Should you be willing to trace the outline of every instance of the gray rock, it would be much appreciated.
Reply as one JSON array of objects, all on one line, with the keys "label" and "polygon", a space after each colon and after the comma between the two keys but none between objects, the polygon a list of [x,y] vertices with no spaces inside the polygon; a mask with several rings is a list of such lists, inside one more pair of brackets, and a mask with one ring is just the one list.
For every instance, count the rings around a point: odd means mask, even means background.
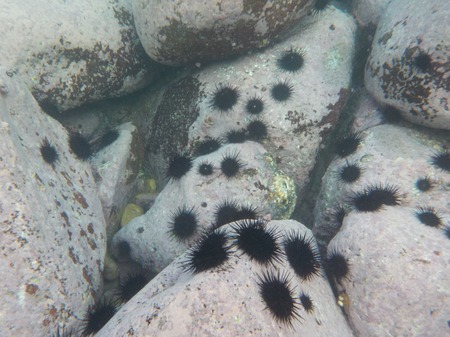
[{"label": "gray rock", "polygon": [[133,12],[139,37],[146,51],[151,58],[159,62],[170,65],[190,64],[221,59],[260,47],[265,47],[284,31],[292,27],[298,19],[306,15],[314,1],[310,0],[280,1],[276,2],[239,0],[235,1],[226,0],[221,2],[192,0],[180,2],[175,0],[160,1],[150,0],[132,0]]},{"label": "gray rock", "polygon": [[[66,131],[58,122],[42,112],[25,85],[5,75],[5,69],[0,69],[0,163],[0,217],[2,228],[0,239],[2,254],[0,261],[0,272],[2,276],[0,291],[2,302],[0,309],[0,336],[48,336],[56,332],[59,325],[70,327],[83,317],[86,310],[101,291],[103,265],[106,248],[105,224],[101,205],[89,164],[77,160],[68,148]],[[58,154],[58,160],[51,164],[43,159],[40,148],[46,138]]]},{"label": "gray rock", "polygon": [[[238,59],[210,66],[200,71],[197,75],[185,78],[170,85],[164,93],[153,123],[153,130],[149,138],[148,161],[152,171],[157,173],[157,177],[163,175],[164,167],[163,160],[181,148],[195,149],[197,144],[207,137],[221,138],[231,130],[245,128],[250,121],[261,119],[267,124],[268,136],[262,143],[267,150],[275,159],[280,168],[299,185],[300,196],[309,182],[309,176],[315,164],[316,156],[321,146],[336,124],[347,96],[352,63],[355,24],[352,17],[331,6],[306,24],[297,26],[289,38],[261,52],[257,52]],[[212,106],[212,102],[216,88],[227,84],[238,89],[240,94],[236,105],[228,111],[220,111]],[[304,51],[304,66],[298,72],[292,73],[280,69],[276,62],[290,49]],[[283,102],[277,102],[271,96],[271,89],[274,83],[288,81],[293,87],[292,98]],[[249,99],[260,96],[264,104],[264,111],[258,116],[246,112],[246,105]]]},{"label": "gray rock", "polygon": [[375,99],[385,105],[392,105],[401,111],[404,118],[414,123],[429,127],[450,130],[450,68],[449,64],[450,54],[450,25],[447,20],[450,15],[450,2],[446,0],[433,0],[424,2],[419,0],[396,0],[389,4],[379,23],[374,39],[370,56],[366,64],[365,77],[365,85]]},{"label": "gray rock", "polygon": [[[398,188],[398,193],[401,198],[401,205],[415,208],[423,206],[439,205],[444,209],[448,209],[450,175],[446,172],[430,164],[431,158],[435,154],[440,145],[439,138],[425,133],[394,125],[381,125],[369,129],[361,133],[362,142],[357,151],[353,154],[345,158],[336,158],[330,165],[322,180],[322,186],[319,194],[314,212],[315,220],[313,231],[321,248],[325,248],[327,244],[339,230],[340,226],[334,214],[337,210],[339,205],[345,207],[347,213],[352,210],[350,199],[354,193],[362,191],[369,185],[390,185]],[[357,164],[361,169],[361,177],[353,183],[345,183],[340,177],[340,171],[348,164]],[[420,191],[416,186],[417,180],[427,177],[432,183],[432,189],[426,192]],[[448,141],[443,146],[449,146]]]},{"label": "gray rock", "polygon": [[106,98],[119,96],[136,90],[156,79],[162,67],[148,58],[137,37],[131,12],[131,6],[127,0],[107,1],[95,1],[83,0],[75,2],[60,1],[51,3],[41,0],[26,0],[18,2],[13,0],[4,0],[2,4],[0,32],[2,39],[2,47],[0,51],[0,62],[6,69],[9,76],[18,76],[23,79],[44,110],[51,112],[64,111],[82,104]]},{"label": "gray rock", "polygon": [[[444,336],[448,334],[449,328],[448,324],[450,301],[450,275],[448,271],[448,265],[450,258],[449,240],[440,229],[426,226],[419,222],[415,214],[416,210],[409,207],[388,207],[377,213],[361,213],[351,212],[345,219],[342,229],[330,243],[329,250],[338,250],[347,258],[350,265],[350,273],[349,280],[343,280],[342,285],[350,301],[347,312],[349,320],[357,335],[362,337],[395,336]],[[448,192],[446,201],[430,204],[441,210],[443,218],[450,219]]]},{"label": "gray rock", "polygon": [[107,230],[108,238],[119,229],[117,227],[120,222],[120,211],[137,191],[137,177],[142,163],[143,153],[143,148],[136,127],[129,122],[120,126],[116,129],[119,134],[119,136],[115,142],[97,152],[89,161],[98,187],[98,193],[101,200],[106,221],[108,225]]},{"label": "gray rock", "polygon": [[385,10],[387,6],[392,0],[352,0],[352,11],[354,16],[358,22],[358,24],[362,26],[373,25],[377,25]]},{"label": "gray rock", "polygon": [[[115,256],[122,258],[121,246],[125,241],[130,248],[130,258],[139,263],[146,269],[153,270],[159,272],[177,257],[182,254],[193,241],[198,238],[202,231],[210,227],[215,221],[215,214],[218,205],[226,201],[231,203],[235,202],[240,206],[256,207],[260,216],[269,216],[276,219],[289,218],[296,204],[295,186],[292,180],[279,170],[271,157],[259,143],[249,142],[244,144],[232,144],[224,146],[217,151],[207,155],[199,157],[193,161],[193,168],[179,180],[170,181],[157,197],[152,207],[143,215],[132,220],[115,235],[112,242],[112,251]],[[192,209],[197,215],[197,229],[192,236],[181,242],[174,237],[171,231],[174,213],[183,208]],[[239,154],[239,160],[244,165],[236,177],[227,178],[221,171],[221,163],[223,156]],[[213,166],[213,174],[209,176],[203,176],[198,173],[198,165],[204,162],[210,162]]]},{"label": "gray rock", "polygon": [[[96,336],[101,337],[123,336],[129,334],[151,336],[177,337],[192,336],[298,336],[299,334],[307,336],[341,337],[353,335],[337,305],[329,284],[322,274],[304,282],[296,275],[284,256],[272,266],[262,266],[251,260],[241,251],[233,249],[226,263],[211,270],[195,274],[184,272],[181,266],[188,260],[189,253],[182,255],[159,274],[140,292],[122,307],[119,311]],[[276,275],[278,270],[281,274],[285,273],[289,277],[300,319],[291,321],[292,325],[277,322],[261,297],[258,284],[260,275],[269,270]],[[312,239],[311,231],[295,220],[269,221],[267,228],[279,231],[281,236],[294,232]],[[300,303],[298,297],[301,292],[308,294],[312,300],[314,307],[312,312],[307,312]],[[229,233],[233,230],[227,225],[222,228]],[[228,235],[229,244],[233,239]]]}]

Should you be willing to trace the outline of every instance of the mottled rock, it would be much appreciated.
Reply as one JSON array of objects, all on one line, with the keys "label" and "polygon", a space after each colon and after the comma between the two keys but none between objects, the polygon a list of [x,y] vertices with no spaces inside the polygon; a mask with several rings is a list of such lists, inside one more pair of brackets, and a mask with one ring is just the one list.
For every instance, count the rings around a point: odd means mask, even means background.
[{"label": "mottled rock", "polygon": [[23,79],[44,110],[51,113],[61,112],[85,103],[125,94],[141,88],[158,77],[161,67],[148,58],[138,39],[131,12],[131,6],[126,0],[106,1],[95,1],[83,0],[74,2],[60,1],[26,0],[22,1],[4,0],[2,4],[0,34],[2,38],[2,47],[0,51],[0,62],[6,69],[8,76],[18,76]]},{"label": "mottled rock", "polygon": [[143,153],[143,148],[137,128],[130,123],[126,123],[116,128],[118,138],[104,148],[106,140],[113,140],[112,136],[105,137],[99,136],[91,142],[95,145],[100,148],[89,161],[92,167],[98,188],[98,192],[103,205],[103,209],[108,226],[107,230],[108,237],[117,231],[120,220],[120,212],[123,208],[136,192],[137,188],[137,178],[142,163]]},{"label": "mottled rock", "polygon": [[310,0],[279,1],[275,3],[270,1],[226,0],[222,2],[190,0],[181,2],[176,0],[168,0],[163,2],[154,0],[133,0],[132,5],[137,31],[141,41],[146,51],[151,58],[159,62],[170,65],[190,64],[221,59],[260,47],[265,47],[283,32],[293,26],[298,19],[306,15],[314,1]]},{"label": "mottled rock", "polygon": [[121,220],[121,227],[125,226],[126,225],[133,219],[143,214],[144,214],[143,210],[140,206],[133,203],[128,203],[130,204],[127,204],[122,215]]},{"label": "mottled rock", "polygon": [[0,163],[0,217],[2,228],[0,243],[2,254],[0,261],[0,272],[2,276],[0,291],[2,302],[0,309],[0,336],[48,336],[56,332],[58,325],[74,326],[101,291],[101,276],[106,248],[105,224],[100,201],[97,195],[96,186],[88,163],[77,160],[68,148],[66,131],[58,122],[42,112],[26,86],[5,75],[5,70],[1,68],[0,73],[0,121]]},{"label": "mottled rock", "polygon": [[392,0],[352,0],[352,11],[354,16],[358,22],[362,26],[366,26],[371,24],[373,25],[377,25],[387,6]]},{"label": "mottled rock", "polygon": [[[309,182],[309,175],[315,164],[316,156],[321,146],[336,124],[346,100],[351,72],[355,24],[352,17],[331,6],[307,24],[298,26],[292,30],[292,36],[272,47],[235,60],[213,65],[200,71],[197,75],[190,76],[171,84],[164,93],[152,126],[152,132],[149,138],[148,163],[159,179],[164,173],[164,160],[178,149],[187,147],[194,152],[198,143],[208,137],[225,139],[227,133],[233,130],[243,130],[252,120],[262,120],[267,126],[268,137],[261,141],[263,145],[275,159],[280,168],[299,185],[300,196]],[[221,111],[213,106],[214,93],[224,85],[234,88],[240,93],[236,104],[228,111]],[[279,66],[280,59],[290,50],[303,52],[304,64],[297,72],[283,71]],[[270,97],[273,84],[285,82],[293,88],[291,99],[280,102]],[[260,97],[263,103],[263,111],[259,114],[250,114],[247,109],[248,100]]]},{"label": "mottled rock", "polygon": [[[350,200],[355,193],[361,192],[368,186],[390,186],[398,188],[398,193],[401,205],[416,208],[426,206],[433,206],[443,210],[448,209],[450,178],[450,174],[431,163],[433,157],[441,146],[449,146],[448,142],[441,143],[443,139],[426,133],[403,127],[392,125],[381,125],[369,129],[361,133],[362,141],[356,152],[345,158],[336,158],[330,165],[322,180],[322,187],[318,197],[314,213],[315,221],[313,231],[320,246],[324,248],[338,231],[342,223],[336,216],[340,206],[344,207],[347,214],[354,209]],[[343,181],[340,173],[345,166],[357,164],[361,171],[359,179],[353,182],[347,182]],[[427,191],[421,191],[417,186],[417,181],[426,177],[429,179],[432,185],[431,189]],[[388,208],[395,206],[383,206]]]},{"label": "mottled rock", "polygon": [[[232,204],[236,202],[239,207],[244,206],[255,207],[260,216],[270,215],[274,219],[289,218],[296,204],[295,186],[292,180],[277,168],[273,158],[268,154],[260,144],[253,142],[247,142],[243,144],[232,144],[224,146],[216,152],[196,158],[190,171],[180,179],[170,181],[160,193],[151,208],[142,216],[134,219],[114,236],[112,244],[112,252],[120,258],[121,245],[126,242],[130,249],[129,254],[132,260],[138,262],[146,269],[160,271],[185,251],[188,246],[198,237],[204,229],[209,228],[215,222],[215,214],[219,205],[227,201]],[[181,209],[190,210],[197,215],[197,225],[193,234],[180,241],[172,232],[174,216]],[[221,172],[221,163],[224,156],[237,154],[242,167],[236,176],[228,178]],[[198,173],[198,166],[206,161],[212,164],[213,172],[210,176],[204,176]]]},{"label": "mottled rock", "polygon": [[414,123],[440,129],[450,129],[450,38],[450,26],[447,21],[450,14],[450,2],[446,0],[433,0],[424,2],[419,0],[396,0],[389,4],[379,23],[374,39],[370,55],[366,64],[365,77],[365,85],[374,98],[383,104],[392,106],[400,110],[404,118]]},{"label": "mottled rock", "polygon": [[[197,336],[295,336],[299,335],[333,337],[353,336],[338,306],[323,272],[308,281],[303,281],[296,275],[284,256],[272,266],[259,265],[240,250],[232,249],[228,259],[223,265],[207,271],[195,274],[183,270],[182,266],[188,259],[188,254],[183,254],[159,274],[139,293],[128,302],[121,309],[96,336],[123,336],[129,334],[152,336]],[[292,325],[277,322],[261,297],[258,284],[260,275],[269,270],[276,275],[275,267],[289,278],[297,311],[301,318],[291,320]],[[312,238],[310,231],[300,223],[290,220],[272,221],[267,224],[267,229],[273,229],[280,232],[280,243],[286,234],[293,233]],[[309,295],[313,303],[313,310],[308,313],[300,303],[298,296],[303,292]],[[233,242],[231,226],[227,225],[222,228],[228,233],[228,243]],[[311,244],[315,247],[314,238]]]},{"label": "mottled rock", "polygon": [[[390,207],[375,213],[361,213],[351,212],[345,219],[341,230],[330,243],[328,250],[337,250],[342,253],[351,266],[349,280],[343,280],[342,286],[349,298],[348,318],[357,335],[362,337],[395,336],[446,336],[449,331],[448,321],[449,317],[450,298],[448,265],[450,258],[449,240],[443,233],[442,229],[426,226],[419,222],[415,214],[416,210],[408,207]],[[442,216],[448,219],[450,205],[447,191],[447,201],[439,204],[431,203],[442,211]]]}]

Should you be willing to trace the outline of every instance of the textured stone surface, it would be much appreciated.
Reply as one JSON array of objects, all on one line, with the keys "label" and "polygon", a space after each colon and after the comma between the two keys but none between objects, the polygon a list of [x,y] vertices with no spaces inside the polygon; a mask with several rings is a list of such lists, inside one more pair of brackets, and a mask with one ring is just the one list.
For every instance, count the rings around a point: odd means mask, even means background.
[{"label": "textured stone surface", "polygon": [[[60,324],[69,327],[84,316],[84,312],[101,291],[101,275],[106,247],[105,225],[100,201],[96,193],[96,188],[89,164],[78,161],[68,149],[66,132],[60,124],[42,112],[25,85],[6,76],[3,68],[0,73],[0,202],[0,217],[1,223],[0,246],[2,257],[0,261],[0,272],[2,276],[0,291],[1,302],[0,313],[0,336],[48,336]],[[40,146],[44,139],[48,140],[59,154],[59,160],[52,165],[44,161],[41,155]]]},{"label": "textured stone surface", "polygon": [[90,162],[98,188],[98,192],[103,206],[103,210],[108,227],[108,237],[113,233],[117,231],[117,227],[120,222],[120,212],[136,191],[137,189],[137,177],[142,163],[143,153],[143,148],[136,127],[130,123],[126,123],[117,128],[119,135],[118,139],[113,143],[95,154],[89,162]]},{"label": "textured stone surface", "polygon": [[131,92],[154,80],[157,76],[161,67],[148,58],[138,39],[134,26],[130,5],[127,0],[99,1],[82,0],[74,2],[58,0],[50,2],[42,0],[24,0],[19,2],[12,0],[4,0],[0,13],[0,36],[2,36],[2,47],[0,51],[0,62],[6,69],[9,76],[18,76],[22,78],[45,110],[51,112],[64,111],[84,103],[121,95]]},{"label": "textured stone surface", "polygon": [[392,0],[352,0],[352,8],[353,14],[356,19],[360,25],[365,26],[370,24],[377,25],[387,6]]},{"label": "textured stone surface", "polygon": [[[419,0],[395,0],[388,5],[378,26],[374,39],[370,56],[366,64],[365,77],[365,84],[370,93],[380,102],[387,105],[391,105],[401,110],[404,118],[414,123],[434,128],[450,129],[450,26],[447,21],[450,14],[450,2],[446,0],[433,0],[424,2]],[[416,57],[426,54],[430,57],[430,64],[424,70],[417,67]]]},{"label": "textured stone surface", "polygon": [[[128,302],[96,336],[100,337],[125,336],[132,333],[139,336],[174,336],[178,337],[191,336],[299,336],[299,334],[306,336],[341,337],[353,335],[337,305],[328,283],[323,275],[315,277],[309,281],[301,281],[294,273],[285,258],[274,266],[261,266],[252,261],[242,252],[233,250],[228,260],[223,266],[201,273],[195,274],[184,272],[180,266],[188,259],[186,253],[178,258],[150,282],[144,289]],[[292,327],[276,322],[259,294],[258,276],[268,269],[273,271],[275,267],[282,272],[288,273],[297,301],[299,292],[309,293],[314,305],[313,313],[309,313],[297,302],[301,319],[292,321]],[[266,226],[277,229],[284,235],[292,231],[310,238],[311,232],[298,222],[290,220],[272,221]],[[230,233],[229,225],[222,227]]]},{"label": "textured stone surface", "polygon": [[133,11],[139,36],[146,51],[151,58],[165,64],[176,65],[216,60],[257,48],[266,46],[283,31],[291,27],[297,19],[306,15],[311,7],[313,0],[283,0],[275,2],[270,1],[224,0],[219,2],[192,0],[185,1],[173,0],[162,1],[152,0],[132,0]]},{"label": "textured stone surface", "polygon": [[[449,332],[448,324],[450,301],[450,273],[448,272],[450,256],[449,238],[445,236],[441,229],[426,226],[419,222],[415,215],[415,210],[408,207],[391,207],[376,213],[351,213],[345,220],[341,230],[329,245],[329,249],[339,251],[347,258],[351,268],[350,279],[342,284],[350,300],[348,313],[350,322],[355,329],[355,334],[362,337],[395,336],[446,336]],[[446,219],[450,219],[448,193],[446,202],[433,203]]]},{"label": "textured stone surface", "polygon": [[[384,185],[388,184],[399,187],[402,206],[416,207],[440,205],[439,209],[445,210],[449,208],[450,193],[448,192],[450,184],[450,174],[432,165],[430,161],[441,145],[438,137],[433,138],[429,134],[402,127],[390,125],[381,125],[369,129],[361,133],[362,141],[357,151],[353,154],[346,158],[336,158],[330,165],[322,180],[322,186],[315,208],[315,222],[313,230],[320,246],[324,247],[339,229],[339,224],[333,215],[339,205],[344,206],[348,213],[351,209],[349,200],[354,192],[362,191],[367,185]],[[360,179],[353,183],[345,183],[340,179],[339,172],[347,163],[360,165],[362,171]],[[421,192],[415,185],[417,180],[428,176],[433,183],[433,188],[427,192]],[[442,143],[442,147],[449,146],[447,138],[447,143]]]},{"label": "textured stone surface", "polygon": [[[198,238],[203,229],[209,228],[214,221],[217,205],[226,201],[235,201],[241,206],[251,206],[256,207],[261,216],[269,214],[273,219],[287,218],[291,215],[296,203],[295,187],[293,181],[278,169],[273,159],[260,144],[253,142],[248,142],[244,144],[230,144],[208,155],[201,156],[194,160],[192,169],[180,179],[169,182],[157,197],[153,206],[144,215],[132,220],[114,236],[112,244],[113,253],[120,257],[120,244],[124,241],[128,243],[131,249],[130,254],[131,259],[141,264],[144,268],[159,271],[168,265],[176,257],[182,254],[193,241]],[[194,237],[184,243],[174,239],[170,232],[173,215],[180,208],[185,206],[189,209],[193,208],[198,214],[198,229]],[[240,162],[245,165],[235,177],[228,178],[223,175],[220,168],[222,158],[227,155],[238,153]],[[203,176],[198,173],[198,165],[206,161],[213,164],[213,174],[209,176]]]}]

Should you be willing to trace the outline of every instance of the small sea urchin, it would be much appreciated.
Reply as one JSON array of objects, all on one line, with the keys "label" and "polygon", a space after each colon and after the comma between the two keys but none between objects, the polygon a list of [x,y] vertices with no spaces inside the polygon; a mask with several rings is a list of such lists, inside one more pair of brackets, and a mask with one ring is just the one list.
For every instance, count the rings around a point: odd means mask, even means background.
[{"label": "small sea urchin", "polygon": [[136,270],[128,273],[120,282],[118,292],[119,298],[124,302],[128,301],[137,294],[140,290],[144,288],[147,283],[149,282],[150,278],[144,271],[140,270]]},{"label": "small sea urchin", "polygon": [[360,178],[361,174],[361,169],[359,165],[354,163],[350,165],[347,161],[347,164],[340,169],[339,172],[339,176],[340,180],[346,183],[351,183],[355,182]]},{"label": "small sea urchin", "polygon": [[420,207],[416,212],[416,216],[421,223],[427,226],[439,228],[443,226],[443,222],[441,217],[436,210],[432,207]]},{"label": "small sea urchin", "polygon": [[247,133],[246,129],[232,129],[227,132],[224,137],[227,143],[232,144],[245,143],[243,142],[247,141]]},{"label": "small sea urchin", "polygon": [[283,71],[290,72],[296,72],[300,70],[303,66],[304,64],[304,56],[305,54],[303,50],[301,50],[295,49],[291,47],[289,50],[284,51],[281,57],[277,60],[277,64],[279,68]]},{"label": "small sea urchin", "polygon": [[339,157],[343,158],[348,156],[356,151],[360,144],[362,139],[361,135],[358,133],[350,133],[345,136],[339,139],[338,140],[336,146],[336,153]]},{"label": "small sea urchin", "polygon": [[271,90],[271,96],[275,101],[282,102],[286,101],[290,98],[291,98],[293,92],[294,86],[286,79],[287,80],[277,82],[272,85]]},{"label": "small sea urchin", "polygon": [[293,321],[302,318],[299,314],[299,309],[294,297],[294,291],[289,276],[285,273],[268,271],[263,273],[259,278],[257,283],[259,287],[259,292],[265,304],[277,322],[284,324],[291,327],[293,326]]},{"label": "small sea urchin", "polygon": [[250,114],[255,115],[259,115],[263,110],[264,106],[264,102],[261,97],[253,96],[247,102],[246,107],[246,111]]},{"label": "small sea urchin", "polygon": [[225,154],[222,158],[221,165],[221,170],[224,175],[228,178],[230,178],[235,177],[238,173],[239,171],[244,165],[239,158],[239,153],[237,152],[232,152],[234,153],[229,153]]},{"label": "small sea urchin", "polygon": [[219,149],[222,145],[220,139],[216,138],[211,138],[209,137],[203,140],[204,141],[199,142],[196,148],[195,153],[197,156],[200,156],[212,153]]},{"label": "small sea urchin", "polygon": [[391,206],[395,206],[400,205],[400,199],[399,188],[393,185],[369,185],[362,191],[354,193],[353,194],[350,199],[354,207],[357,211],[364,212],[375,212],[381,209],[383,205]]},{"label": "small sea urchin", "polygon": [[267,223],[260,219],[255,220],[245,220],[237,221],[232,227],[235,233],[234,237],[235,241],[233,245],[235,245],[251,258],[250,259],[264,265],[270,264],[280,260],[281,251],[277,242],[280,235],[274,228],[268,229],[266,228]]},{"label": "small sea urchin", "polygon": [[209,162],[203,162],[199,164],[198,169],[198,173],[203,176],[208,176],[212,174],[213,172],[213,165]]},{"label": "small sea urchin", "polygon": [[413,59],[413,64],[415,69],[422,73],[425,73],[431,70],[432,66],[432,59],[430,55],[423,51],[420,51]]},{"label": "small sea urchin", "polygon": [[247,126],[247,131],[249,140],[260,141],[267,137],[268,133],[268,129],[267,125],[264,121],[260,120],[252,120]]},{"label": "small sea urchin", "polygon": [[426,192],[432,189],[433,187],[433,183],[431,179],[427,176],[425,177],[420,178],[416,181],[415,185],[418,190],[422,192]]},{"label": "small sea urchin", "polygon": [[193,166],[192,159],[189,155],[179,153],[172,156],[167,165],[166,172],[166,178],[177,180],[184,176]]},{"label": "small sea urchin", "polygon": [[229,84],[219,84],[214,91],[210,106],[215,108],[222,112],[226,112],[232,109],[237,102],[240,95],[237,87],[233,86]]},{"label": "small sea urchin", "polygon": [[432,156],[431,161],[432,164],[437,167],[445,171],[450,172],[450,152],[446,150],[444,151],[439,152]]},{"label": "small sea urchin", "polygon": [[283,242],[284,249],[289,263],[299,277],[303,280],[308,281],[320,274],[320,255],[318,251],[314,246],[312,237],[307,238],[305,233],[303,236],[295,232],[290,232],[286,237]]},{"label": "small sea urchin", "polygon": [[86,140],[86,138],[79,133],[77,132],[71,132],[69,135],[69,146],[72,151],[78,159],[82,160],[86,160],[90,158],[92,154],[92,151],[90,143]]},{"label": "small sea urchin", "polygon": [[45,137],[40,145],[40,152],[42,157],[44,161],[51,165],[54,165],[57,161],[58,163],[59,156],[54,145],[50,143],[46,137]]},{"label": "small sea urchin", "polygon": [[102,300],[94,306],[89,308],[83,320],[82,327],[81,336],[85,337],[90,336],[98,332],[115,314],[117,310],[116,304],[110,300]]},{"label": "small sea urchin", "polygon": [[325,264],[328,274],[334,278],[336,282],[341,283],[341,281],[345,279],[349,280],[350,270],[350,266],[346,258],[342,254],[337,251],[332,251],[328,256]]},{"label": "small sea urchin", "polygon": [[184,242],[192,238],[196,234],[198,227],[198,214],[194,207],[189,207],[185,205],[179,208],[173,213],[171,217],[170,228],[169,232],[172,237],[182,242]]},{"label": "small sea urchin", "polygon": [[312,313],[314,310],[314,306],[311,297],[307,294],[303,292],[301,292],[299,298],[301,303],[307,313]]},{"label": "small sea urchin", "polygon": [[194,273],[198,273],[220,266],[228,260],[230,247],[227,242],[227,235],[225,230],[220,228],[211,232],[202,234],[201,238],[195,244],[189,251],[187,255],[187,261],[184,262],[182,266],[186,271],[191,271]]}]

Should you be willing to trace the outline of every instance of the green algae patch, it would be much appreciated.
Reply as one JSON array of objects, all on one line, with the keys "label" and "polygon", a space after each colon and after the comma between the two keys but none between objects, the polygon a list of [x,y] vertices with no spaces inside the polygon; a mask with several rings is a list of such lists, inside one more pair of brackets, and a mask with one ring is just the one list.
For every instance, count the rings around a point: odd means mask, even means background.
[{"label": "green algae patch", "polygon": [[270,155],[266,154],[264,158],[271,168],[273,172],[273,177],[269,180],[268,187],[268,196],[270,207],[270,212],[273,219],[288,219],[293,212],[297,201],[296,189],[294,181],[277,167],[274,160]]}]

